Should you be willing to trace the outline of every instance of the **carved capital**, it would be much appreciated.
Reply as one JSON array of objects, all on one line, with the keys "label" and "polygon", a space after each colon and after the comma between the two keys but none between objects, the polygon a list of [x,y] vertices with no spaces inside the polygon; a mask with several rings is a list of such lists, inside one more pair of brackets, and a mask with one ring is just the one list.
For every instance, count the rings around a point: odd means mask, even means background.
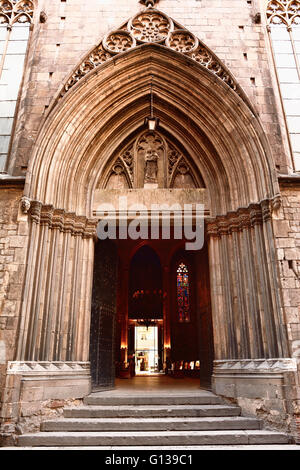
[{"label": "carved capital", "polygon": [[74,213],[66,213],[64,220],[64,222],[63,231],[66,233],[74,233],[74,229],[75,223],[76,214]]},{"label": "carved capital", "polygon": [[218,223],[218,230],[220,235],[228,235],[229,231],[229,220],[227,216],[219,216],[217,217]]},{"label": "carved capital", "polygon": [[239,226],[241,230],[246,229],[247,229],[251,226],[249,210],[248,208],[241,208],[237,210],[238,214]]},{"label": "carved capital", "polygon": [[64,222],[65,212],[63,209],[55,209],[53,215],[52,224],[52,228],[54,229],[58,229],[61,231],[63,231],[64,226]]},{"label": "carved capital", "polygon": [[260,206],[256,204],[252,204],[249,206],[250,214],[250,222],[252,227],[256,226],[257,225],[261,225],[262,223],[262,212]]},{"label": "carved capital", "polygon": [[41,209],[40,222],[41,225],[47,225],[51,228],[54,209],[52,205],[43,205]]},{"label": "carved capital", "polygon": [[79,236],[83,236],[85,233],[86,220],[87,220],[85,216],[75,216],[74,223],[74,235]]},{"label": "carved capital", "polygon": [[207,226],[207,235],[210,237],[219,237],[218,224],[216,220],[217,219],[208,219]]},{"label": "carved capital", "polygon": [[261,202],[262,215],[263,221],[264,222],[266,222],[270,220],[272,215],[272,210],[271,201],[269,200],[265,200]]},{"label": "carved capital", "polygon": [[84,238],[94,238],[96,241],[97,239],[97,231],[96,231],[98,223],[98,220],[90,219],[88,219],[86,223],[84,235]]},{"label": "carved capital", "polygon": [[30,214],[31,218],[34,223],[39,224],[40,222],[40,216],[42,207],[42,203],[38,201],[32,201],[31,204],[30,210]]}]

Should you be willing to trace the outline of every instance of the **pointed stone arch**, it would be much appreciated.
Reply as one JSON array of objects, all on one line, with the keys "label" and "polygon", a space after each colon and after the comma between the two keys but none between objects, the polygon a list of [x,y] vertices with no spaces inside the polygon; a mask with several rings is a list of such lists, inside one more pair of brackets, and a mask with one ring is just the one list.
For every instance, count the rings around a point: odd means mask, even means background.
[{"label": "pointed stone arch", "polygon": [[[111,47],[108,37],[100,54],[112,54],[111,59],[96,64],[82,63],[79,76],[53,103],[41,126],[28,171],[25,194],[32,201],[29,213],[31,234],[19,332],[17,360],[54,361],[89,361],[88,346],[95,229],[97,221],[93,216],[93,198],[102,175],[107,176],[122,143],[142,131],[145,118],[149,115],[149,98],[152,89],[155,100],[155,114],[160,120],[160,132],[170,136],[187,152],[194,167],[202,177],[210,199],[210,218],[207,224],[209,247],[215,350],[217,360],[288,357],[285,326],[282,316],[272,224],[272,211],[277,203],[278,183],[270,148],[259,118],[238,85],[230,86],[231,74],[225,81],[215,70],[225,70],[218,60],[218,68],[203,65],[192,56],[197,51],[181,52],[163,42],[174,29],[170,27],[165,38],[131,47],[121,53],[108,52]],[[180,44],[181,34],[194,40],[182,27],[176,44]],[[131,175],[123,160],[120,167]],[[127,25],[120,34],[128,38]],[[205,54],[212,53],[205,47]]]},{"label": "pointed stone arch", "polygon": [[157,44],[146,44],[120,55],[92,72],[72,89],[50,110],[41,127],[33,153],[27,178],[26,191],[27,196],[82,215],[92,215],[90,203],[99,175],[110,156],[127,135],[136,131],[149,113],[150,86],[152,86],[155,99],[155,111],[160,119],[162,129],[174,135],[183,147],[187,149],[204,180],[206,187],[212,189],[215,195],[212,215],[221,214],[263,199],[274,197],[278,192],[275,168],[268,143],[259,119],[239,96],[221,80],[186,56]]}]

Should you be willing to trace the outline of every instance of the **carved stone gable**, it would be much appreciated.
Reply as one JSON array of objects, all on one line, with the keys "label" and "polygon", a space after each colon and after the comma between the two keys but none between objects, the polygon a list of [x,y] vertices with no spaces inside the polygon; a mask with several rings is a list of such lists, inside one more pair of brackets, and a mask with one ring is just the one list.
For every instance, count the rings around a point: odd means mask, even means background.
[{"label": "carved stone gable", "polygon": [[251,107],[248,99],[229,71],[213,52],[204,44],[190,32],[174,21],[164,13],[150,6],[156,2],[146,2],[148,7],[144,10],[136,15],[118,29],[106,35],[102,42],[93,49],[85,58],[65,84],[63,89],[60,94],[61,97],[73,86],[85,76],[89,72],[115,56],[126,52],[140,45],[145,44],[155,43],[184,55],[195,61],[217,76],[238,94]]}]

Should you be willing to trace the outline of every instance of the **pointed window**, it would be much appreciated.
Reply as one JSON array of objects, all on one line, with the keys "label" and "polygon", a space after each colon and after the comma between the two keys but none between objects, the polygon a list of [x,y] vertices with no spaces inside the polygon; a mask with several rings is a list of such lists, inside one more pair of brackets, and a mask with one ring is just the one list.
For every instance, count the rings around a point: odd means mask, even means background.
[{"label": "pointed window", "polygon": [[268,30],[270,36],[277,78],[285,120],[293,164],[293,170],[300,171],[300,0],[270,0],[267,5],[267,16]]},{"label": "pointed window", "polygon": [[178,318],[179,322],[190,322],[190,280],[189,271],[187,265],[182,262],[178,265],[177,272],[177,296]]},{"label": "pointed window", "polygon": [[17,107],[19,91],[23,76],[24,66],[30,32],[30,28],[32,24],[34,6],[32,0],[0,0],[0,110],[0,173],[5,170],[13,128],[14,119],[17,112]]}]

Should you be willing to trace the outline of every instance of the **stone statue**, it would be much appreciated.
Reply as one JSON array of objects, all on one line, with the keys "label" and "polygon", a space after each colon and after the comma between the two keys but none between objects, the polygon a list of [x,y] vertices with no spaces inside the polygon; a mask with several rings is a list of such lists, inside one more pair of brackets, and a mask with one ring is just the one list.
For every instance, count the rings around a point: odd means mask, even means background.
[{"label": "stone statue", "polygon": [[144,182],[147,183],[157,183],[158,167],[158,160],[159,156],[157,152],[155,150],[149,149],[145,151],[145,171]]}]

